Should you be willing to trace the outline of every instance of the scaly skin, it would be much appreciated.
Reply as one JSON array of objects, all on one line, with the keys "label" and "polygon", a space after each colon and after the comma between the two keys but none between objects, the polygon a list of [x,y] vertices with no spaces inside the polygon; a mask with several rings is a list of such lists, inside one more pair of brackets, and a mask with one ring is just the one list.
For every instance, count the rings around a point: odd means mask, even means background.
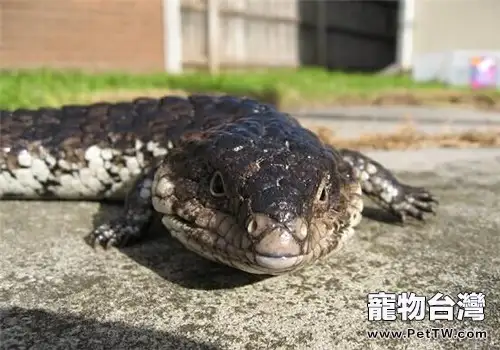
[{"label": "scaly skin", "polygon": [[68,106],[58,109],[0,111],[0,198],[39,199],[126,199],[124,211],[121,216],[96,228],[87,237],[88,244],[106,247],[130,244],[140,238],[155,215],[159,215],[168,231],[189,249],[205,257],[251,273],[276,275],[302,268],[338,249],[360,221],[363,206],[361,192],[374,199],[403,222],[408,216],[423,220],[425,212],[434,213],[437,199],[425,189],[402,184],[383,166],[358,152],[346,149],[337,150],[323,143],[311,132],[303,127],[292,117],[257,101],[226,96],[216,97],[198,95],[187,98],[167,97],[159,99],[142,98],[126,103],[102,103],[85,106]]}]

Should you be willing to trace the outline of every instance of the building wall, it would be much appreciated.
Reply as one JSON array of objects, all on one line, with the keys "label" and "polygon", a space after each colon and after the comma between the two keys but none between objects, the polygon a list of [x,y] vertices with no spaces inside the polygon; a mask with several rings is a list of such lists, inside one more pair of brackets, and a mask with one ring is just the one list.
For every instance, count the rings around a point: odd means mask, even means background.
[{"label": "building wall", "polygon": [[500,0],[415,0],[415,14],[413,26],[414,33],[413,40],[413,57],[427,53],[455,50],[500,50]]},{"label": "building wall", "polygon": [[[301,65],[322,65],[334,69],[377,70],[393,62],[397,24],[397,1],[263,0],[219,0],[216,35],[207,30],[209,13],[206,0],[180,0],[181,21],[182,61],[184,68],[205,68],[215,61],[223,68],[278,67],[295,67]],[[149,71],[165,71],[162,0],[0,0],[0,68],[32,68],[36,67],[75,68],[86,70],[121,70],[130,72]]]},{"label": "building wall", "polygon": [[0,67],[5,68],[25,68],[38,67],[77,68],[91,70],[161,71],[164,67],[163,52],[163,32],[161,0],[0,0]]}]

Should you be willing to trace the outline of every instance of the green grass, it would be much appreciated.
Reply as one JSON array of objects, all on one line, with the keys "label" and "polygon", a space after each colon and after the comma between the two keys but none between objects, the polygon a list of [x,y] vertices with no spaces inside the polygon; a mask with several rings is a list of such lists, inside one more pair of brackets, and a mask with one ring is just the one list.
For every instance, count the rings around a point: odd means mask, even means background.
[{"label": "green grass", "polygon": [[[278,103],[292,104],[298,101],[328,102],[343,97],[353,97],[360,98],[398,91],[433,91],[446,89],[441,85],[436,83],[418,84],[406,76],[380,76],[365,74],[349,74],[311,68],[296,70],[283,69],[277,70],[231,73],[224,73],[215,76],[199,72],[180,75],[150,74],[97,73],[93,74],[74,71],[60,71],[44,69],[32,70],[0,71],[0,108],[33,108],[41,106],[57,106],[67,103],[86,103],[89,96],[119,90],[139,93],[143,91],[182,90],[188,92],[220,92],[238,95],[247,95]],[[463,91],[463,89],[455,89],[452,91]],[[496,97],[500,92],[494,92]]]}]

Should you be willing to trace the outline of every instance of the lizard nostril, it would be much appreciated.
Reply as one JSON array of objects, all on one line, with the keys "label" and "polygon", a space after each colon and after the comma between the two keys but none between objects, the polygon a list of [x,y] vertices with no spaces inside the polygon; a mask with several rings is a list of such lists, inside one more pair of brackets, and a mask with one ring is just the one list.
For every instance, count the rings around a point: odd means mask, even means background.
[{"label": "lizard nostril", "polygon": [[308,226],[304,219],[300,218],[298,218],[284,225],[287,227],[287,228],[297,239],[302,240],[306,239],[308,234]]}]

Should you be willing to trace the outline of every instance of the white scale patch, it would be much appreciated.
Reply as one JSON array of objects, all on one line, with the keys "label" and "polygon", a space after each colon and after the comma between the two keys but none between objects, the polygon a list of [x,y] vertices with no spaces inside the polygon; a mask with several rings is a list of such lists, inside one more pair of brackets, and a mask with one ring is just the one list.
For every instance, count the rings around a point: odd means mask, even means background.
[{"label": "white scale patch", "polygon": [[33,159],[31,168],[34,176],[38,180],[42,182],[45,182],[50,176],[50,170],[46,164],[46,163],[41,160],[36,158],[37,159]]},{"label": "white scale patch", "polygon": [[131,178],[129,169],[127,168],[120,168],[119,170],[118,168],[118,173],[117,173],[120,178],[121,181],[123,182],[127,182]]},{"label": "white scale patch", "polygon": [[134,157],[129,156],[125,156],[125,160],[127,169],[129,169],[130,173],[134,175],[136,175],[140,173],[140,167],[138,159]]},{"label": "white scale patch", "polygon": [[21,167],[30,167],[32,163],[32,158],[28,151],[24,150],[20,152],[18,156],[18,162]]},{"label": "white scale patch", "polygon": [[[18,169],[12,169],[12,174],[0,170],[0,196],[6,193],[26,198],[37,198],[37,190],[43,190],[43,184],[49,180],[59,182],[59,184],[51,184],[49,189],[62,198],[94,198],[99,193],[105,190],[106,186],[112,186],[104,195],[110,197],[123,196],[125,188],[129,186],[137,175],[141,174],[144,166],[144,154],[139,151],[144,145],[138,139],[135,144],[136,156],[123,156],[126,166],[118,166],[112,163],[115,155],[121,155],[118,151],[108,148],[101,148],[96,145],[90,146],[83,155],[87,166],[82,168],[80,164],[74,164],[64,159],[57,159],[41,147],[36,158],[26,150],[20,151],[17,157]],[[146,147],[153,155],[158,156],[167,154],[168,148],[174,145],[170,142],[167,148],[161,147],[155,142],[149,142]],[[59,169],[54,175],[56,163]],[[149,192],[140,195],[150,196]]]},{"label": "white scale patch", "polygon": [[170,181],[166,178],[162,177],[157,181],[155,180],[152,184],[152,188],[153,192],[152,201],[153,206],[157,212],[168,214],[173,214],[172,199],[170,196],[174,193],[175,187],[174,183]]},{"label": "white scale patch", "polygon": [[72,169],[72,164],[67,161],[63,159],[62,159],[57,162],[59,168],[60,168],[66,171],[71,171]]},{"label": "white scale patch", "polygon": [[36,180],[30,168],[23,168],[22,169],[18,169],[14,172],[18,182],[23,186],[24,191],[28,194],[33,195],[36,193],[35,189],[39,189],[43,188],[39,181]]},{"label": "white scale patch", "polygon": [[387,183],[385,189],[380,195],[382,199],[388,203],[392,202],[394,197],[395,198],[398,194],[398,189],[391,186]]},{"label": "white scale patch", "polygon": [[[149,141],[146,146],[146,149],[153,154],[154,157],[162,156],[167,154],[168,152],[168,150],[166,148],[160,147],[159,143],[153,141]],[[172,148],[173,146],[170,140],[167,146],[168,148]]]},{"label": "white scale patch", "polygon": [[104,149],[101,151],[101,155],[102,159],[109,161],[110,160],[113,158],[113,153],[111,149]]},{"label": "white scale patch", "polygon": [[8,193],[20,194],[24,195],[26,191],[26,189],[17,178],[14,177],[10,174],[6,172],[2,172],[1,174],[0,172],[0,195],[7,193],[7,189],[8,189]]}]

